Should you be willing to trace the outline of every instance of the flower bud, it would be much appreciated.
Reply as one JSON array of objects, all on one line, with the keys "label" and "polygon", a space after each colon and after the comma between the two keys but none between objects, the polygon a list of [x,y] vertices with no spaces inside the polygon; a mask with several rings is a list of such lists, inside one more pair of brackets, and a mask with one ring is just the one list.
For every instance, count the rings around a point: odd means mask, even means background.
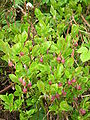
[{"label": "flower bud", "polygon": [[26,82],[24,80],[22,83],[23,86],[26,86]]},{"label": "flower bud", "polygon": [[68,85],[71,85],[72,83],[72,81],[68,81]]},{"label": "flower bud", "polygon": [[49,85],[53,84],[52,83],[52,81],[49,81]]},{"label": "flower bud", "polygon": [[20,56],[24,56],[24,53],[22,52],[20,52]]},{"label": "flower bud", "polygon": [[61,57],[58,56],[56,59],[59,63],[61,61]]},{"label": "flower bud", "polygon": [[59,81],[58,87],[61,87],[62,85],[61,81],[60,83]]},{"label": "flower bud", "polygon": [[74,79],[73,78],[71,82],[74,83],[77,81]]},{"label": "flower bud", "polygon": [[10,67],[14,66],[12,62],[10,60],[8,63],[9,68]]},{"label": "flower bud", "polygon": [[51,102],[53,102],[55,100],[55,96],[52,96],[51,98]]},{"label": "flower bud", "polygon": [[56,98],[59,99],[60,97],[60,96],[57,92],[56,94]]},{"label": "flower bud", "polygon": [[81,115],[85,115],[86,111],[81,108],[79,111],[79,112]]},{"label": "flower bud", "polygon": [[20,83],[23,83],[23,79],[21,78],[19,78]]},{"label": "flower bud", "polygon": [[28,87],[31,87],[32,85],[30,81],[28,84]]},{"label": "flower bud", "polygon": [[65,60],[63,58],[61,62],[62,62],[63,65],[65,62]]},{"label": "flower bud", "polygon": [[43,62],[43,58],[41,56],[40,60],[41,64]]},{"label": "flower bud", "polygon": [[63,96],[66,96],[67,93],[63,90],[62,91]]},{"label": "flower bud", "polygon": [[27,88],[23,88],[23,93],[27,93]]},{"label": "flower bud", "polygon": [[77,90],[81,90],[82,89],[80,85],[77,85],[76,88]]}]

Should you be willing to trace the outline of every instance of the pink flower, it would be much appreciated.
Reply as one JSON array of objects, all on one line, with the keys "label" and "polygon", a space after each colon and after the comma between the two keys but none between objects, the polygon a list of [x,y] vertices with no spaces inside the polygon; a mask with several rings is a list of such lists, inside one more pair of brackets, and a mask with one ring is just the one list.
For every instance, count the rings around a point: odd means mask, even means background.
[{"label": "pink flower", "polygon": [[53,102],[55,100],[55,96],[52,96],[51,98],[51,102]]},{"label": "pink flower", "polygon": [[65,62],[65,60],[63,58],[61,62],[62,62],[63,65]]},{"label": "pink flower", "polygon": [[81,90],[82,89],[80,85],[78,85],[76,86],[77,90]]},{"label": "pink flower", "polygon": [[66,96],[67,93],[63,90],[62,91],[63,96]]},{"label": "pink flower", "polygon": [[24,56],[24,53],[22,52],[19,53],[21,54],[19,55]]},{"label": "pink flower", "polygon": [[27,93],[27,88],[23,88],[23,93]]},{"label": "pink flower", "polygon": [[14,69],[16,69],[16,66],[14,66]]},{"label": "pink flower", "polygon": [[56,94],[56,98],[59,99],[60,97],[60,96],[57,92]]},{"label": "pink flower", "polygon": [[41,56],[40,60],[41,64],[43,62],[43,58]]},{"label": "pink flower", "polygon": [[61,58],[58,56],[56,60],[59,62],[61,61]]},{"label": "pink flower", "polygon": [[22,83],[23,86],[26,86],[26,82],[24,80]]},{"label": "pink flower", "polygon": [[78,46],[78,42],[74,43],[74,46],[77,47]]},{"label": "pink flower", "polygon": [[71,82],[74,83],[77,81],[74,79],[73,78]]},{"label": "pink flower", "polygon": [[30,81],[28,84],[28,87],[31,87],[32,85]]},{"label": "pink flower", "polygon": [[72,83],[72,81],[68,81],[68,85],[71,85]]},{"label": "pink flower", "polygon": [[14,66],[12,62],[10,60],[8,63],[9,68],[10,67]]},{"label": "pink flower", "polygon": [[61,81],[60,83],[59,81],[58,87],[61,87],[62,85]]},{"label": "pink flower", "polygon": [[49,81],[49,85],[53,84],[52,83],[52,81]]},{"label": "pink flower", "polygon": [[81,108],[79,111],[79,112],[81,115],[85,115],[86,111]]},{"label": "pink flower", "polygon": [[23,83],[23,79],[21,78],[19,78],[20,83]]}]

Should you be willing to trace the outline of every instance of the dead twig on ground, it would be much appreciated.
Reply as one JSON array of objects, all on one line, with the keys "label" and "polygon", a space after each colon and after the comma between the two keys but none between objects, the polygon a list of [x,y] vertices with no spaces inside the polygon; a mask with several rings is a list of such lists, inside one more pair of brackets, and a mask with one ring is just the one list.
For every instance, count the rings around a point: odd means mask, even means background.
[{"label": "dead twig on ground", "polygon": [[10,85],[6,87],[2,90],[1,89],[0,94],[4,93],[5,92],[11,88],[15,83],[11,83]]}]

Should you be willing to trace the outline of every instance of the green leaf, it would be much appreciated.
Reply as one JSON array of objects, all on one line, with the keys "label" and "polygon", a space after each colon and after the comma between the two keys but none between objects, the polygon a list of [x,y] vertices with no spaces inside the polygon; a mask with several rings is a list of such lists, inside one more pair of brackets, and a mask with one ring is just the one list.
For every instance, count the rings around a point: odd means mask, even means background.
[{"label": "green leaf", "polygon": [[15,63],[19,61],[19,57],[15,55],[14,57],[11,53],[10,55],[10,59]]},{"label": "green leaf", "polygon": [[88,45],[88,41],[86,37],[86,36],[83,35],[83,38],[86,44],[87,43]]},{"label": "green leaf", "polygon": [[3,56],[2,55],[1,59],[7,61],[8,63],[8,61],[10,58],[11,57],[7,54]]},{"label": "green leaf", "polygon": [[88,77],[81,77],[80,82],[83,84],[88,82]]},{"label": "green leaf", "polygon": [[66,40],[65,43],[68,49],[69,46],[70,47],[71,36],[69,34],[66,36]]},{"label": "green leaf", "polygon": [[56,4],[56,0],[50,0],[51,4],[55,5]]},{"label": "green leaf", "polygon": [[50,0],[42,0],[43,4],[46,3],[50,2],[48,1]]},{"label": "green leaf", "polygon": [[32,109],[30,110],[25,112],[30,116],[36,112],[38,110],[34,109]]},{"label": "green leaf", "polygon": [[[83,118],[83,120],[89,120],[90,118],[90,112],[88,112]],[[80,118],[79,120],[81,120]]]},{"label": "green leaf", "polygon": [[66,69],[65,72],[66,78],[69,78],[70,79],[72,75],[71,75],[70,71]]},{"label": "green leaf", "polygon": [[16,65],[16,72],[18,72],[22,70],[23,69],[22,64],[23,63],[18,62]]},{"label": "green leaf", "polygon": [[54,73],[55,76],[58,80],[62,75],[62,71],[63,73],[64,68],[62,64],[58,64],[57,69]]},{"label": "green leaf", "polygon": [[15,0],[15,6],[19,5],[23,5],[21,4],[25,1],[23,0]]},{"label": "green leaf", "polygon": [[64,68],[62,64],[59,64],[57,68],[59,70],[57,71],[63,72]]},{"label": "green leaf", "polygon": [[56,11],[52,5],[51,4],[50,12],[55,19],[56,16]]},{"label": "green leaf", "polygon": [[30,98],[26,100],[27,104],[27,106],[31,106],[36,103],[37,99],[35,97],[31,99],[32,98]]},{"label": "green leaf", "polygon": [[0,99],[4,100],[2,101],[7,101],[7,95],[0,95]]},{"label": "green leaf", "polygon": [[7,95],[0,95],[0,97],[4,102],[4,107],[7,109],[11,109],[12,111],[13,107],[13,101],[14,97],[13,94],[8,94],[10,95],[5,94]]},{"label": "green leaf", "polygon": [[13,103],[14,95],[13,94],[9,94],[8,99],[9,97],[9,101],[12,105]]},{"label": "green leaf", "polygon": [[61,37],[59,37],[57,42],[57,46],[59,50],[59,53],[61,51],[62,53],[65,47],[65,40],[62,35]]},{"label": "green leaf", "polygon": [[23,44],[26,40],[28,36],[27,32],[25,30],[22,34],[22,38],[21,41]]},{"label": "green leaf", "polygon": [[58,49],[56,45],[57,44],[52,44],[51,47],[50,51],[52,52],[52,53],[57,51]]},{"label": "green leaf", "polygon": [[68,67],[72,67],[74,63],[74,59],[72,58],[67,58],[69,59],[65,62],[65,66]]},{"label": "green leaf", "polygon": [[37,84],[37,86],[40,92],[45,93],[45,86],[43,82],[42,81],[38,81]]},{"label": "green leaf", "polygon": [[50,88],[52,93],[54,92],[58,92],[58,84],[56,83],[57,84],[52,84]]},{"label": "green leaf", "polygon": [[20,109],[21,106],[24,101],[24,99],[18,98],[20,99],[16,99],[14,103],[14,108],[15,110]]},{"label": "green leaf", "polygon": [[21,57],[21,60],[23,64],[28,64],[30,61],[30,57],[27,55],[25,55]]},{"label": "green leaf", "polygon": [[76,75],[78,75],[83,72],[82,68],[83,69],[82,67],[77,67],[75,70]]},{"label": "green leaf", "polygon": [[78,8],[77,11],[80,15],[82,11],[82,9],[81,4],[78,4]]},{"label": "green leaf", "polygon": [[20,93],[17,91],[15,91],[14,94],[16,96],[20,96]]},{"label": "green leaf", "polygon": [[22,90],[20,86],[18,85],[16,85],[15,88],[18,92],[22,92]]},{"label": "green leaf", "polygon": [[19,83],[19,81],[17,77],[13,74],[9,74],[10,79],[15,83]]},{"label": "green leaf", "polygon": [[68,101],[62,101],[60,104],[60,110],[63,111],[70,111],[74,109],[66,102]]},{"label": "green leaf", "polygon": [[82,47],[77,50],[77,53],[83,53],[86,52],[84,53],[88,52],[88,49],[87,48],[82,46]]},{"label": "green leaf", "polygon": [[4,42],[1,38],[0,41],[0,51],[2,51],[6,54],[9,54],[11,52],[10,47],[8,43],[9,42]]},{"label": "green leaf", "polygon": [[86,62],[86,61],[90,60],[90,50],[87,52],[85,52],[80,55],[80,57],[82,61],[82,62]]},{"label": "green leaf", "polygon": [[78,34],[79,30],[79,25],[77,25],[73,24],[71,32],[72,37],[75,39],[76,39],[76,35]]},{"label": "green leaf", "polygon": [[89,52],[87,48],[82,46],[83,47],[79,48],[77,52],[80,53],[81,53],[80,58],[82,61],[82,62],[86,62],[86,61],[90,60],[90,49]]},{"label": "green leaf", "polygon": [[32,54],[33,56],[37,56],[39,49],[40,45],[36,45],[33,47]]},{"label": "green leaf", "polygon": [[43,15],[41,11],[37,8],[35,10],[35,14],[38,19],[41,20],[43,17]]},{"label": "green leaf", "polygon": [[58,105],[55,104],[49,107],[49,110],[50,108],[49,112],[53,111],[57,112],[55,111],[58,111]]},{"label": "green leaf", "polygon": [[44,52],[45,50],[45,53],[50,46],[51,45],[51,41],[47,41],[43,43],[42,42],[43,50]]},{"label": "green leaf", "polygon": [[22,46],[20,42],[16,43],[12,48],[12,52],[14,55],[19,54],[22,48]]},{"label": "green leaf", "polygon": [[28,118],[26,114],[26,112],[20,112],[20,120],[28,120]]}]

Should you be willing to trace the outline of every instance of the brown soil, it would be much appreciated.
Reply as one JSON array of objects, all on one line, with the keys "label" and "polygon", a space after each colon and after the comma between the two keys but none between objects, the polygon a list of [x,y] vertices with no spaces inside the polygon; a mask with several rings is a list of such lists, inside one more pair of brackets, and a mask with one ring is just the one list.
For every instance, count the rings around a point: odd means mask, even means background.
[{"label": "brown soil", "polygon": [[0,110],[0,120],[19,120],[19,112],[18,111],[14,111],[10,113],[10,112],[5,110],[4,112],[4,110]]}]

